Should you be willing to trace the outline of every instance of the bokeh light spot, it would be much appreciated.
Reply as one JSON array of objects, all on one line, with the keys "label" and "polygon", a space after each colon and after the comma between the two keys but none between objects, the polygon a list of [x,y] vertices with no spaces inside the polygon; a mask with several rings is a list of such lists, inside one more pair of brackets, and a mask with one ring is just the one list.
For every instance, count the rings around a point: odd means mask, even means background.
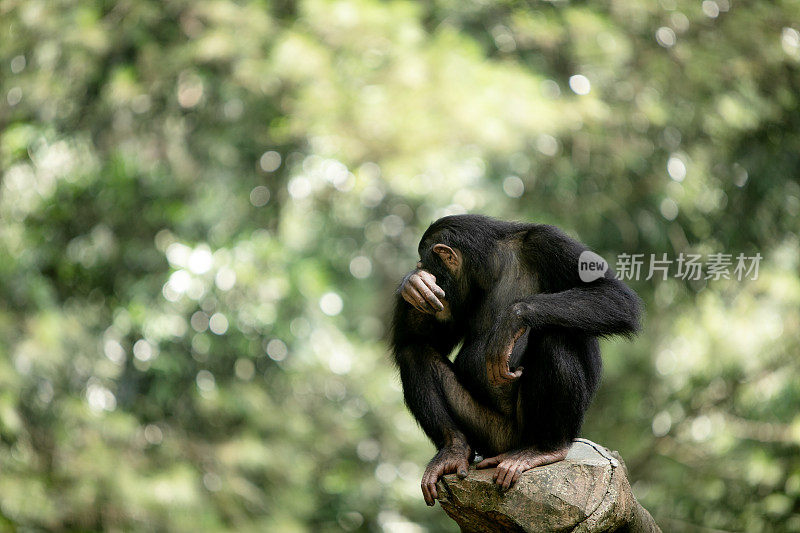
[{"label": "bokeh light spot", "polygon": [[402,232],[405,225],[403,221],[399,216],[395,215],[389,215],[383,218],[382,224],[383,230],[386,235],[390,237],[395,237],[399,236]]},{"label": "bokeh light spot", "polygon": [[236,360],[234,366],[234,370],[236,375],[240,380],[247,381],[251,380],[253,378],[255,371],[255,366],[251,360],[244,358],[240,358]]},{"label": "bokeh light spot", "polygon": [[104,353],[108,359],[118,365],[122,364],[125,360],[125,351],[121,344],[118,341],[111,339],[105,341],[104,346]]},{"label": "bokeh light spot", "polygon": [[503,184],[503,189],[506,195],[512,198],[517,198],[521,197],[524,192],[524,184],[520,178],[516,176],[509,176],[504,179]]},{"label": "bokeh light spot", "polygon": [[591,89],[591,85],[589,79],[585,76],[581,74],[577,74],[569,77],[569,85],[572,90],[575,94],[582,95],[588,95]]},{"label": "bokeh light spot", "polygon": [[662,437],[666,435],[670,430],[672,425],[672,420],[670,414],[666,411],[662,411],[655,416],[652,422],[652,431],[655,437]]},{"label": "bokeh light spot", "polygon": [[208,328],[209,322],[209,318],[207,314],[202,311],[197,311],[191,316],[190,323],[192,328],[196,331],[200,333],[205,332]]},{"label": "bokeh light spot", "polygon": [[197,106],[200,102],[203,96],[204,90],[202,80],[196,74],[182,73],[179,78],[177,93],[177,97],[179,105],[184,108],[191,108]]},{"label": "bokeh light spot", "polygon": [[343,310],[343,302],[341,297],[337,294],[333,292],[328,292],[321,297],[319,304],[321,311],[329,316],[336,316]]},{"label": "bokeh light spot", "polygon": [[366,439],[359,442],[356,448],[357,456],[363,461],[367,462],[376,460],[380,453],[380,446],[377,440],[371,439]]},{"label": "bokeh light spot", "polygon": [[383,484],[388,484],[395,480],[397,476],[397,471],[393,464],[387,463],[380,463],[376,468],[375,472],[375,476],[378,481]]},{"label": "bokeh light spot", "polygon": [[800,59],[800,32],[790,27],[785,27],[782,29],[781,40],[781,44],[784,52],[796,59]]},{"label": "bokeh light spot", "polygon": [[362,279],[369,277],[372,271],[372,262],[368,257],[362,256],[357,256],[351,260],[349,267],[350,272],[355,278]]},{"label": "bokeh light spot", "polygon": [[679,208],[677,204],[672,198],[666,198],[662,200],[659,208],[661,213],[664,218],[671,221],[675,219],[679,212]]},{"label": "bokeh light spot", "polygon": [[217,273],[215,277],[215,283],[218,288],[222,291],[226,291],[231,290],[235,286],[236,280],[236,273],[231,269],[226,267],[222,267]]},{"label": "bokeh light spot", "polygon": [[264,171],[269,172],[273,172],[279,168],[282,160],[281,156],[278,152],[274,151],[267,151],[260,157],[259,161],[259,165]]},{"label": "bokeh light spot", "polygon": [[210,371],[206,370],[200,370],[196,376],[196,384],[198,389],[202,392],[210,392],[214,390],[216,386],[216,382],[214,376]]},{"label": "bokeh light spot", "polygon": [[212,315],[209,320],[209,328],[211,332],[218,335],[222,335],[226,333],[229,325],[228,320],[224,314],[217,312]]},{"label": "bokeh light spot", "polygon": [[717,18],[720,13],[720,9],[717,3],[713,0],[704,0],[702,3],[702,10],[705,15],[710,18]]},{"label": "bokeh light spot", "polygon": [[286,358],[288,354],[288,350],[286,344],[279,339],[272,339],[267,343],[266,350],[267,355],[274,361],[282,361]]},{"label": "bokeh light spot", "polygon": [[26,59],[24,55],[17,55],[11,60],[10,65],[12,73],[17,74],[23,71],[26,65]]},{"label": "bokeh light spot", "polygon": [[266,186],[260,185],[262,186],[257,186],[252,189],[249,198],[252,205],[256,207],[261,207],[265,205],[269,202],[271,194],[269,190]]},{"label": "bokeh light spot", "polygon": [[157,445],[161,443],[163,439],[163,433],[159,426],[155,424],[147,424],[144,429],[144,435],[145,439],[149,444],[153,445]]},{"label": "bokeh light spot", "polygon": [[543,96],[550,99],[555,99],[560,97],[561,91],[558,83],[551,79],[547,79],[541,82],[540,89]]},{"label": "bokeh light spot", "polygon": [[209,271],[213,264],[213,258],[209,248],[202,246],[204,247],[199,247],[191,252],[188,259],[188,266],[191,271],[196,274],[202,274]]},{"label": "bokeh light spot", "polygon": [[287,187],[289,194],[296,200],[300,200],[309,196],[312,190],[310,181],[304,176],[297,176],[290,180]]},{"label": "bokeh light spot", "polygon": [[149,361],[157,356],[157,352],[153,345],[145,339],[140,339],[133,345],[133,351],[134,357],[140,361],[145,362]]},{"label": "bokeh light spot", "polygon": [[211,472],[204,474],[203,483],[207,490],[211,492],[216,492],[222,489],[222,481],[219,475]]},{"label": "bokeh light spot", "polygon": [[560,147],[558,140],[554,137],[550,135],[546,134],[542,134],[537,137],[536,144],[537,149],[543,154],[551,157],[557,155]]},{"label": "bokeh light spot", "polygon": [[676,42],[676,36],[674,31],[668,27],[664,26],[657,29],[655,37],[659,45],[663,47],[668,48],[674,46]]},{"label": "bokeh light spot", "polygon": [[21,87],[12,87],[8,92],[6,98],[9,106],[15,106],[21,102],[23,95]]},{"label": "bokeh light spot", "polygon": [[712,430],[712,424],[710,418],[704,415],[700,415],[692,422],[690,431],[693,439],[698,442],[707,440],[711,436]]},{"label": "bokeh light spot", "polygon": [[331,354],[329,361],[329,367],[334,374],[341,375],[349,373],[352,366],[352,362],[350,356],[346,351],[334,350]]},{"label": "bokeh light spot", "polygon": [[683,160],[678,157],[673,155],[669,159],[667,163],[667,169],[668,173],[672,179],[678,182],[683,181],[686,176],[687,172],[686,166]]},{"label": "bokeh light spot", "polygon": [[116,407],[116,398],[110,390],[96,382],[90,382],[87,387],[86,396],[87,403],[88,403],[91,410],[95,412],[108,411],[113,411]]}]

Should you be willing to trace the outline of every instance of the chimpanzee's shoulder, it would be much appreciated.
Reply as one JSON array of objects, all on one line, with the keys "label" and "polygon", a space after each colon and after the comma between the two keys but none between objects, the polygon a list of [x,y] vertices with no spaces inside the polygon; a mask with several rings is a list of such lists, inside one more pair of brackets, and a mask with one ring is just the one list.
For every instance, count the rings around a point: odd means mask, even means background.
[{"label": "chimpanzee's shoulder", "polygon": [[571,237],[561,229],[554,225],[542,224],[531,224],[526,227],[522,237],[522,242],[525,247],[541,247],[548,248],[554,246],[564,246],[586,248],[583,244]]}]

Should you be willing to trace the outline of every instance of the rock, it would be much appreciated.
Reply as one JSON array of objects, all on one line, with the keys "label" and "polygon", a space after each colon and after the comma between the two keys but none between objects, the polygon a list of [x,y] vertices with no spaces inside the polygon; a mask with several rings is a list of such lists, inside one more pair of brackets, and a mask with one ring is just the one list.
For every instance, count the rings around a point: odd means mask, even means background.
[{"label": "rock", "polygon": [[576,439],[564,461],[528,470],[508,492],[502,493],[492,479],[494,469],[477,470],[471,469],[466,479],[460,479],[455,475],[447,475],[440,479],[437,488],[442,508],[461,526],[462,532],[574,532],[578,533],[627,532],[661,533],[650,514],[636,501],[631,490],[625,466],[618,454],[585,439]]}]

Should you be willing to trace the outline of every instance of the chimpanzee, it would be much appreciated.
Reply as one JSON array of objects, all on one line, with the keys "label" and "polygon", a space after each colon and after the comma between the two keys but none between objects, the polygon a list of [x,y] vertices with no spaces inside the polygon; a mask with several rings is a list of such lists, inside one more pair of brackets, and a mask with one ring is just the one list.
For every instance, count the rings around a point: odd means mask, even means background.
[{"label": "chimpanzee", "polygon": [[[391,339],[394,359],[400,371],[406,404],[438,451],[426,468],[421,485],[426,504],[433,505],[438,497],[435,484],[441,475],[455,472],[463,478],[475,453],[488,457],[475,466],[481,468],[496,466],[495,481],[505,491],[528,469],[562,460],[572,440],[578,435],[583,419],[600,379],[601,365],[598,337],[619,334],[629,337],[639,330],[641,304],[637,295],[609,271],[591,282],[580,281],[579,257],[587,248],[551,225],[501,221],[481,215],[456,215],[438,219],[426,230],[420,242],[418,267],[404,278],[397,292]],[[448,356],[460,342],[460,348],[452,363]]]}]

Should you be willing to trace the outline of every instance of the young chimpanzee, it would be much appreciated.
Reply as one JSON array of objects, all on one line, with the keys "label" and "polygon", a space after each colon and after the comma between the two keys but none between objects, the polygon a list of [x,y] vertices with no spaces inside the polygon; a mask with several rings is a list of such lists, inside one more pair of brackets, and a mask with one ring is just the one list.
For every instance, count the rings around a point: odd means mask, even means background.
[{"label": "young chimpanzee", "polygon": [[[599,382],[601,365],[598,337],[615,334],[630,336],[638,330],[641,306],[638,296],[608,270],[603,277],[584,284],[579,277],[579,256],[586,248],[553,226],[501,221],[476,214],[443,217],[428,227],[419,244],[420,261],[398,288],[392,338],[394,357],[400,372],[406,404],[438,451],[426,468],[421,485],[426,504],[432,505],[437,498],[436,483],[441,474],[456,472],[463,478],[476,451],[488,458],[475,465],[479,468],[497,466],[496,481],[505,491],[528,469],[562,460],[572,440],[577,437],[586,411]],[[458,343],[461,347],[452,363],[448,356]]]}]

